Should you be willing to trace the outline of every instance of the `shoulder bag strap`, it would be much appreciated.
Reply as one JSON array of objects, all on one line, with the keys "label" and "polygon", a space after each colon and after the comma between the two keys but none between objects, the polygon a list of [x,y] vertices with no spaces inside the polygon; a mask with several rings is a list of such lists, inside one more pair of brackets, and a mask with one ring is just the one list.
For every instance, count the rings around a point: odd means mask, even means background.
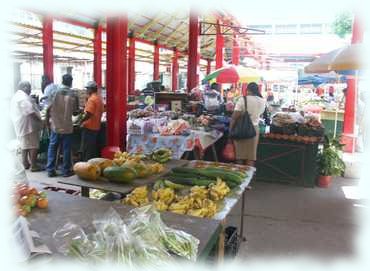
[{"label": "shoulder bag strap", "polygon": [[247,96],[243,96],[244,100],[245,110],[245,112],[248,112],[247,105]]}]

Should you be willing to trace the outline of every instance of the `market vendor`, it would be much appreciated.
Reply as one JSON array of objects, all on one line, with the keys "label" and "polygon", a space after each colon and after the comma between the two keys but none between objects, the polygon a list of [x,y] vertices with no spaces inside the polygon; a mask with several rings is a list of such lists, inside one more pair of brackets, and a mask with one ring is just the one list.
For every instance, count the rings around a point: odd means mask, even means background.
[{"label": "market vendor", "polygon": [[31,90],[31,85],[28,81],[23,81],[18,84],[18,89],[11,101],[11,118],[14,125],[16,135],[19,141],[22,152],[22,162],[25,169],[30,168],[31,171],[39,171],[42,169],[37,164],[37,157],[39,146],[40,136],[40,131],[42,128],[42,123],[39,110],[36,105],[32,100],[30,96]]},{"label": "market vendor", "polygon": [[97,149],[97,138],[101,125],[101,120],[102,114],[104,110],[104,106],[103,101],[101,97],[98,93],[98,88],[96,82],[91,81],[86,84],[86,90],[88,95],[88,99],[85,105],[84,114],[81,123],[82,130],[81,137],[81,144],[82,160],[85,161],[99,156]]}]

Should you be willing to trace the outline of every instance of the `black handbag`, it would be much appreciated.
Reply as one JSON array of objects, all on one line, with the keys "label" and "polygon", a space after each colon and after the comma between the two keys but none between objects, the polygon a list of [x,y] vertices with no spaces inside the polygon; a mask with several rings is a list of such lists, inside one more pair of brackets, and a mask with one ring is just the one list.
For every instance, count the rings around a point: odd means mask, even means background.
[{"label": "black handbag", "polygon": [[245,96],[242,98],[244,98],[245,112],[240,116],[232,130],[230,131],[230,135],[232,139],[248,139],[252,138],[256,136],[256,131],[249,114],[247,108],[247,101]]}]

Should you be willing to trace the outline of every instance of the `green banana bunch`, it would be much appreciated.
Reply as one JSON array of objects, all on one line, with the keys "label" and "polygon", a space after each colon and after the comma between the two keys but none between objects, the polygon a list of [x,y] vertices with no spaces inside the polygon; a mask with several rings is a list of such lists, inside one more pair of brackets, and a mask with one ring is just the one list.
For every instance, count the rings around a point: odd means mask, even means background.
[{"label": "green banana bunch", "polygon": [[166,188],[171,188],[175,190],[180,190],[186,188],[188,188],[189,187],[181,184],[177,184],[172,182],[171,181],[162,179],[162,180],[157,180],[153,186],[153,190],[157,190],[162,189],[168,187]]},{"label": "green banana bunch", "polygon": [[165,163],[172,159],[172,152],[170,149],[164,148],[160,148],[160,149],[153,151],[151,155],[151,159],[159,163]]}]

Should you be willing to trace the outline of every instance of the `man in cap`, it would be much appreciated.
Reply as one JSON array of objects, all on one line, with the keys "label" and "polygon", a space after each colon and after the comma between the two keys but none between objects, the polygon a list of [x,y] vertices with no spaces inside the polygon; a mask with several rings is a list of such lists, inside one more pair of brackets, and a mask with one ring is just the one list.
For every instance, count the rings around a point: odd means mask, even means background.
[{"label": "man in cap", "polygon": [[[40,135],[40,131],[42,128],[42,123],[39,110],[36,105],[32,100],[30,96],[31,90],[31,84],[27,81],[23,81],[18,84],[18,89],[11,101],[11,117],[15,130],[16,135],[19,141],[22,152],[22,160],[23,166],[27,169],[31,167],[31,171],[39,171],[42,169],[37,164],[37,156],[39,147]],[[28,161],[30,156],[30,162]]]},{"label": "man in cap", "polygon": [[97,138],[101,125],[101,120],[102,114],[104,110],[104,106],[103,101],[101,97],[98,93],[98,88],[96,82],[92,81],[87,83],[86,88],[88,99],[86,103],[84,111],[84,115],[81,121],[82,131],[81,147],[82,155],[82,160],[86,161],[92,158],[99,156],[97,149]]},{"label": "man in cap", "polygon": [[63,143],[63,166],[62,171],[64,178],[73,175],[71,168],[72,166],[71,155],[71,151],[73,128],[72,115],[77,115],[79,112],[79,106],[78,97],[72,89],[71,90],[73,78],[69,73],[62,76],[62,84],[58,89],[58,90],[52,98],[48,107],[46,115],[46,124],[50,126],[51,130],[49,147],[48,150],[47,169],[49,178],[57,176],[55,168],[56,164],[56,160],[57,150],[60,143]]}]

